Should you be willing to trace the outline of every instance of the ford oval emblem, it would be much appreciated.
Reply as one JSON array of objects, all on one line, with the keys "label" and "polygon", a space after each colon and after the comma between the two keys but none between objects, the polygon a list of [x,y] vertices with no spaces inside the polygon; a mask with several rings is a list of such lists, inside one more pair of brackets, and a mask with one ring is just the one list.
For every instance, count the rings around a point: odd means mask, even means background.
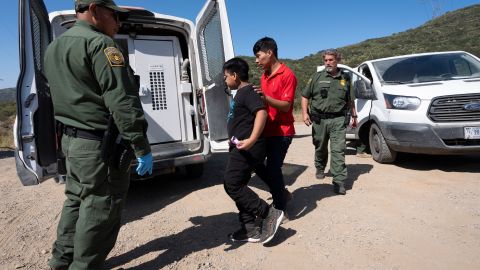
[{"label": "ford oval emblem", "polygon": [[465,105],[462,107],[466,110],[471,111],[480,111],[480,103],[470,103]]}]

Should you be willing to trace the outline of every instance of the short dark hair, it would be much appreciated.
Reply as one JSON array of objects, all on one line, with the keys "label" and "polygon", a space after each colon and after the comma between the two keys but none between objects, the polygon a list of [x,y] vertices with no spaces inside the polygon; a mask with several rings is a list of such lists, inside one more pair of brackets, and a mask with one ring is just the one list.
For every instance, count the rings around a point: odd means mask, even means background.
[{"label": "short dark hair", "polygon": [[273,53],[278,60],[278,48],[276,42],[273,38],[267,37],[263,37],[256,42],[253,47],[253,52],[255,56],[259,51],[266,52],[271,49]]},{"label": "short dark hair", "polygon": [[238,57],[236,57],[231,59],[224,63],[223,68],[224,73],[226,71],[230,73],[235,73],[239,76],[240,80],[244,82],[248,81],[249,77],[248,72],[249,74],[249,67],[248,63],[244,60]]}]

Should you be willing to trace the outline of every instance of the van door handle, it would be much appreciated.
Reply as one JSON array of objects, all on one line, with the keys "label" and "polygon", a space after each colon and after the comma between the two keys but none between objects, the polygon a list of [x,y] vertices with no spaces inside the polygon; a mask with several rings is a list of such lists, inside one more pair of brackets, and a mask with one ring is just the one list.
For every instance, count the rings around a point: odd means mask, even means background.
[{"label": "van door handle", "polygon": [[150,90],[144,85],[140,85],[139,90],[139,96],[147,96],[149,94]]}]

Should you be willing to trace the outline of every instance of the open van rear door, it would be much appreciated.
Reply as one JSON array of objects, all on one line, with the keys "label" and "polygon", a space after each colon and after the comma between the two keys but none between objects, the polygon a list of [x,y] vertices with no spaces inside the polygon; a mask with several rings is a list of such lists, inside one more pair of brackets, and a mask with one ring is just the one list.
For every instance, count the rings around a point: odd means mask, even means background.
[{"label": "open van rear door", "polygon": [[20,73],[17,83],[17,115],[14,127],[15,156],[17,173],[23,185],[33,185],[41,182],[56,175],[57,170],[56,157],[55,123],[52,103],[48,84],[43,74],[43,64],[45,50],[51,40],[50,24],[46,8],[42,0],[19,0],[19,39]]},{"label": "open van rear door", "polygon": [[226,93],[226,86],[223,79],[222,67],[224,62],[234,57],[234,52],[228,19],[225,2],[224,0],[208,0],[197,17],[195,29],[197,46],[199,50],[198,60],[199,64],[198,66],[201,76],[199,84],[202,88],[205,105],[206,119],[208,126],[208,135],[212,152],[220,152],[228,150],[227,117],[229,110],[229,97]]}]

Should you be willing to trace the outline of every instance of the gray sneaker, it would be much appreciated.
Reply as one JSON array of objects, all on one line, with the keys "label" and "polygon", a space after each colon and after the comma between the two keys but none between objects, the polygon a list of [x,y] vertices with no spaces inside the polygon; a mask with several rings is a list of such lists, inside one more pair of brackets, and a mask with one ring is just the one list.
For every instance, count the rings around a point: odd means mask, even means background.
[{"label": "gray sneaker", "polygon": [[262,225],[261,241],[264,245],[265,244],[272,240],[278,228],[282,221],[284,215],[283,211],[276,209],[272,204],[269,208],[269,211],[267,217],[263,220]]}]

